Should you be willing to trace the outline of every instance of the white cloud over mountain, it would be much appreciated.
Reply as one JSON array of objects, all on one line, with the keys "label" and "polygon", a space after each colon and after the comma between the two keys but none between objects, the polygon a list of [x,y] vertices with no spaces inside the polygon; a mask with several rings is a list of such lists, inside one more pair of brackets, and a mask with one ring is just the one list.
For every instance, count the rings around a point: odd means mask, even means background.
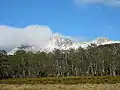
[{"label": "white cloud over mountain", "polygon": [[120,0],[74,0],[76,4],[80,5],[83,4],[98,4],[110,6],[114,6],[117,7],[115,6],[119,7],[120,5]]},{"label": "white cloud over mountain", "polygon": [[49,39],[53,33],[49,27],[45,26],[33,25],[23,28],[18,28],[7,26],[2,25],[1,27],[0,25],[0,46],[1,48],[16,47],[18,45],[23,44],[27,44],[34,45],[34,44],[39,46],[42,47],[48,43]]},{"label": "white cloud over mountain", "polygon": [[23,44],[34,45],[40,48],[43,48],[49,44],[49,42],[50,38],[54,35],[52,34],[55,34],[62,37],[72,39],[70,40],[77,41],[81,41],[85,39],[84,37],[76,37],[66,36],[59,33],[55,33],[47,26],[34,25],[30,25],[26,27],[22,28],[18,28],[5,25],[0,25],[0,49],[10,50],[18,46]]},{"label": "white cloud over mountain", "polygon": [[[47,51],[51,51],[55,49],[55,48],[60,49],[61,49],[65,50],[70,48],[77,49],[79,47],[85,48],[92,43],[95,43],[97,45],[101,45],[115,43],[120,43],[120,41],[111,41],[105,38],[100,38],[92,41],[86,42],[78,42],[77,40],[81,41],[85,39],[86,38],[78,37],[65,36],[59,33],[54,33],[49,27],[45,26],[35,25],[31,25],[24,28],[18,28],[2,25],[0,27],[0,49],[4,49],[9,51],[8,54],[14,54],[17,49],[18,51],[20,46],[21,47],[23,45],[27,47],[27,48],[24,49],[27,51],[32,51],[34,52],[43,50]],[[75,41],[77,42],[72,42]],[[28,44],[28,48],[27,46]]]}]

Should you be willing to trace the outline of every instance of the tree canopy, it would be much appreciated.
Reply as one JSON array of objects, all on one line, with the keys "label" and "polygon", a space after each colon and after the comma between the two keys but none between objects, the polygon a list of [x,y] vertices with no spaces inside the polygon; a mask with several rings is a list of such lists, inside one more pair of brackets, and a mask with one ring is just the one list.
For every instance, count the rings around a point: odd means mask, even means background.
[{"label": "tree canopy", "polygon": [[27,52],[23,50],[19,50],[13,55],[7,55],[7,52],[4,50],[0,50],[0,79],[8,78],[33,77],[57,77],[64,76],[62,77],[69,76],[120,76],[120,44],[113,44],[97,46],[93,44],[86,49],[84,49],[80,47],[76,50],[72,49],[66,50],[60,50],[56,49],[52,52],[48,53],[44,52],[39,52],[35,53],[31,52],[32,51]]}]

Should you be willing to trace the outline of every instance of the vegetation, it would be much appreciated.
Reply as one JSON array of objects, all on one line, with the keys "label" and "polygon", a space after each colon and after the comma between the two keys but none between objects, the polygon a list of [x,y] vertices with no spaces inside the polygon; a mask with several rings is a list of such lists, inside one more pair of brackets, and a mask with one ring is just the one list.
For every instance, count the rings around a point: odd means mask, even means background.
[{"label": "vegetation", "polygon": [[[13,55],[7,55],[6,51],[2,50],[0,52],[0,79],[15,78],[28,78],[47,77],[59,77],[82,76],[120,76],[120,44],[113,44],[101,46],[97,46],[93,44],[87,48],[85,49],[81,48],[81,47],[76,50],[72,49],[66,50],[57,50],[57,49],[52,52],[49,53],[41,52],[34,53],[29,51],[30,52],[26,52],[23,50],[22,49],[18,51]],[[81,79],[78,81],[81,82]]]},{"label": "vegetation", "polygon": [[45,78],[47,77],[41,78],[24,78],[10,79],[0,80],[0,84],[67,84],[65,85],[74,84],[87,84],[85,83],[94,84],[107,84],[105,83],[109,84],[113,84],[120,83],[120,77],[116,76],[117,77],[113,76],[115,77],[111,76],[94,76],[90,77],[86,76],[81,76],[79,77],[49,77]]},{"label": "vegetation", "polygon": [[71,85],[57,84],[50,84],[44,85],[38,84],[30,85],[32,84],[28,85],[30,84],[26,85],[22,84],[24,85],[18,85],[8,84],[10,85],[6,84],[8,85],[4,84],[0,84],[0,90],[120,90],[120,84],[85,84]]}]

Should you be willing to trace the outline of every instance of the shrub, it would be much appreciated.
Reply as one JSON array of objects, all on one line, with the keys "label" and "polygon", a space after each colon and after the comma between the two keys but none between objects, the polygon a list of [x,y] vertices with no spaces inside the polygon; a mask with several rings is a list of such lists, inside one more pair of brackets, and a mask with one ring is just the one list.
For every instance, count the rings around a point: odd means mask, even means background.
[{"label": "shrub", "polygon": [[102,77],[98,76],[100,77],[96,76],[97,77],[93,76],[95,77],[90,76],[92,77],[57,77],[59,78],[55,77],[50,77],[42,78],[44,77],[38,78],[20,78],[12,79],[0,80],[0,84],[83,84],[87,83],[94,84],[102,84],[106,83],[111,84],[116,83],[120,83],[120,77],[116,76],[115,77],[111,76],[107,77],[109,76],[100,76]]}]

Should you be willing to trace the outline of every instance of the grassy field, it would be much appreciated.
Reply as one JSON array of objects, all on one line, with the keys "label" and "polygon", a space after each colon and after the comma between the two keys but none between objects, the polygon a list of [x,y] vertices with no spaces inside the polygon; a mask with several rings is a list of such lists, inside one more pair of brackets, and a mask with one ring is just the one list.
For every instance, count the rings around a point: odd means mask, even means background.
[{"label": "grassy field", "polygon": [[83,76],[85,77],[57,77],[59,78],[55,77],[39,78],[22,78],[12,79],[0,80],[0,90],[120,90],[120,77],[116,76],[117,77],[110,76],[112,77],[108,76],[101,76],[103,77],[97,76],[91,77],[87,77]]},{"label": "grassy field", "polygon": [[12,85],[8,84],[0,84],[0,90],[120,90],[120,84],[83,84],[73,85],[59,84],[48,84],[44,85],[38,84],[32,84],[34,85],[26,84],[19,85],[15,84],[17,85],[10,84]]},{"label": "grassy field", "polygon": [[58,77],[54,77],[40,78],[24,78],[12,79],[0,80],[0,84],[87,84],[85,83],[94,84],[106,84],[104,83],[109,84],[113,84],[120,83],[120,77],[116,76],[115,77],[111,76],[100,76],[102,77],[98,76],[91,77],[87,77],[83,76],[85,77],[60,77],[56,78]]}]

